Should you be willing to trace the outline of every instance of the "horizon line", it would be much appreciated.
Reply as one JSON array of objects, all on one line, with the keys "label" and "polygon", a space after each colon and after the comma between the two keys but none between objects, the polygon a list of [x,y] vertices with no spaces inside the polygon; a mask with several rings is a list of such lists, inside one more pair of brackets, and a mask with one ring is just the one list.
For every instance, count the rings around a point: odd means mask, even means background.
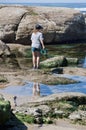
[{"label": "horizon line", "polygon": [[46,3],[46,4],[49,3],[47,4],[58,3],[71,3],[69,4],[74,3],[86,3],[86,2],[8,2],[4,1],[6,2],[0,2],[1,3],[34,3],[32,4],[43,3],[41,4]]}]

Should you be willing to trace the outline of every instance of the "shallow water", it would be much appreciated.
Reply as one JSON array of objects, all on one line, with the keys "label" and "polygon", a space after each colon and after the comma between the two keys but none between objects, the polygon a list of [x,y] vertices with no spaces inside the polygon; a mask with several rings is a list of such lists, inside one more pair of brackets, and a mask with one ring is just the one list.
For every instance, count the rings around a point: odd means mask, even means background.
[{"label": "shallow water", "polygon": [[[61,85],[49,85],[39,84],[40,86],[40,95],[42,96],[46,96],[52,94],[58,93],[69,92],[78,92],[86,94],[86,77],[84,76],[73,76],[64,74],[62,75],[54,74],[57,76],[69,78],[77,81],[81,81],[78,83],[73,84]],[[19,96],[33,96],[33,91],[34,83],[30,82],[27,81],[25,85],[23,86],[9,86],[5,88],[1,89],[0,88],[0,92],[14,95]]]},{"label": "shallow water", "polygon": [[[65,44],[51,45],[46,46],[47,50],[48,50],[48,54],[46,58],[48,58],[52,57],[56,55],[61,55],[65,57],[72,58],[78,58],[79,59],[79,63],[76,65],[69,65],[72,66],[82,67],[86,68],[86,43],[71,43],[67,44],[68,43]],[[43,57],[42,58],[43,60]]]},{"label": "shallow water", "polygon": [[[42,55],[41,60],[46,59],[55,55],[64,55],[66,57],[76,57],[80,59],[80,63],[79,67],[85,67],[86,69],[86,44],[81,43],[79,44],[67,44],[51,45],[47,45],[46,48],[48,50],[48,54],[47,57],[43,56]],[[62,74],[64,75],[57,75],[59,76],[69,78],[77,81],[81,81],[80,82],[75,84],[61,85],[54,85],[50,86],[48,85],[40,84],[40,95],[48,95],[56,93],[69,92],[78,92],[85,93],[86,95],[86,77],[84,76],[76,76],[66,75]],[[23,86],[8,86],[7,88],[1,89],[0,88],[0,92],[3,92],[8,94],[12,94],[18,96],[31,96],[33,95],[33,91],[34,83],[28,81],[24,81],[27,83]],[[33,62],[31,60],[31,50],[29,50],[28,54],[28,58],[23,60],[24,59],[20,59],[21,68],[26,68],[24,67],[29,68],[27,67],[32,65],[29,63]],[[30,55],[29,53],[30,51]],[[29,57],[29,61],[28,59]]]},{"label": "shallow water", "polygon": [[[78,43],[80,44],[76,43],[71,43],[67,44],[68,43],[64,44],[57,44],[49,45],[45,45],[45,47],[47,50],[48,51],[47,56],[41,55],[41,61],[46,60],[44,59],[50,58],[56,55],[61,55],[67,57],[74,58],[78,58],[79,60],[79,67],[83,67],[86,55],[86,43]],[[26,67],[31,67],[32,63],[31,49],[30,49],[28,50],[27,51],[27,55],[26,53],[27,58],[25,59],[26,58],[21,58],[20,57],[19,62],[21,66],[21,68],[26,68],[24,67],[28,68]]]},{"label": "shallow water", "polygon": [[46,47],[48,50],[48,52],[50,56],[57,55],[64,55],[66,57],[76,57],[80,59],[84,59],[86,55],[86,43],[75,44],[73,43],[74,44],[70,43],[69,44],[65,44],[51,45],[46,46]]}]

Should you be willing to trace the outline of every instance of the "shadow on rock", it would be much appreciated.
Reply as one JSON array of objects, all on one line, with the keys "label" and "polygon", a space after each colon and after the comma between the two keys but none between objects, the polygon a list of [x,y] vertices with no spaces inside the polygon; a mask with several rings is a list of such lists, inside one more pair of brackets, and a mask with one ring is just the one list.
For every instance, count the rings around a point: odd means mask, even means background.
[{"label": "shadow on rock", "polygon": [[7,122],[6,123],[5,125],[0,125],[0,130],[28,130],[28,129],[22,121],[21,121],[12,113],[11,119]]}]

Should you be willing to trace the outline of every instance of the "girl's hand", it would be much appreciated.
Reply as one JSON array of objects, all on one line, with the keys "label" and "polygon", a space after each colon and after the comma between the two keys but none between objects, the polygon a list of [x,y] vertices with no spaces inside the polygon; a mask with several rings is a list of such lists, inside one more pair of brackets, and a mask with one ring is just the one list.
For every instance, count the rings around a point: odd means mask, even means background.
[{"label": "girl's hand", "polygon": [[43,49],[45,49],[45,46],[43,46]]}]

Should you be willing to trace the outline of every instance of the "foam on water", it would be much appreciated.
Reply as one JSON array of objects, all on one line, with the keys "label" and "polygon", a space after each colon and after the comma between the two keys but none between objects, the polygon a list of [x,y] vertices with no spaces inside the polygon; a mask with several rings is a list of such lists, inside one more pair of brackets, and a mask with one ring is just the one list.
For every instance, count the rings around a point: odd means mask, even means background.
[{"label": "foam on water", "polygon": [[86,11],[86,8],[75,8],[75,10],[84,11]]}]

